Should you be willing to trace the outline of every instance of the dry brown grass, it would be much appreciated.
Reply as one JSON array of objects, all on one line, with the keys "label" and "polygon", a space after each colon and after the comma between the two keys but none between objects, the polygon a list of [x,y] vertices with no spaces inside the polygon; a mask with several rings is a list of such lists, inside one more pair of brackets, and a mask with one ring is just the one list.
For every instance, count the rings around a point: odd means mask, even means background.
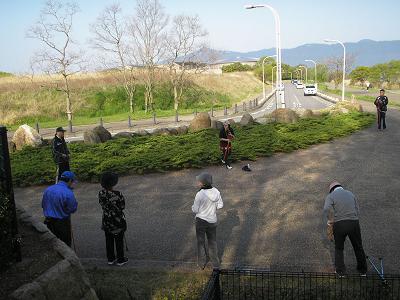
[{"label": "dry brown grass", "polygon": [[[20,120],[24,118],[35,118],[41,116],[46,116],[49,118],[59,118],[65,115],[65,93],[56,90],[61,88],[63,83],[61,76],[55,76],[37,75],[32,77],[28,76],[17,76],[0,78],[0,123],[8,125],[16,124]],[[190,78],[195,84],[205,89],[227,95],[237,102],[248,98],[253,97],[261,92],[261,83],[250,73],[233,73],[224,75],[206,74],[191,75]],[[115,86],[121,83],[120,75],[116,72],[100,72],[96,73],[77,74],[71,77],[70,85],[72,90],[73,106],[75,112],[88,107],[88,103],[83,92],[88,89],[98,88],[100,89],[106,86]],[[168,74],[161,71],[157,73],[157,81],[168,81]],[[140,82],[141,75],[137,74]]]}]

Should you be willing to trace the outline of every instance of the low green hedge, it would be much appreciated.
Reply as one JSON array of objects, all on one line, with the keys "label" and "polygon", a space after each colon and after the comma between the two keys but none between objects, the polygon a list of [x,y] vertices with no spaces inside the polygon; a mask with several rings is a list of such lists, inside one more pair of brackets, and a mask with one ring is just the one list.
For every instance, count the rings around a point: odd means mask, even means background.
[{"label": "low green hedge", "polygon": [[[77,175],[80,181],[89,181],[96,182],[103,171],[110,170],[123,174],[158,172],[192,167],[199,168],[208,165],[218,164],[220,156],[218,132],[212,128],[194,133],[176,136],[153,136],[116,139],[102,144],[92,145],[77,143],[69,145],[72,154],[71,168]],[[306,148],[311,145],[328,141],[334,138],[348,135],[355,131],[372,124],[375,116],[365,113],[352,112],[348,114],[328,115],[314,118],[302,119],[297,124],[274,124],[256,125],[245,127],[235,127],[236,138],[233,144],[233,160],[253,160],[261,156],[269,156],[276,152],[288,152],[298,149]],[[40,148],[26,148],[11,155],[13,174],[13,179],[16,186],[22,186],[53,183],[55,176],[55,166],[52,160],[50,146]]]}]

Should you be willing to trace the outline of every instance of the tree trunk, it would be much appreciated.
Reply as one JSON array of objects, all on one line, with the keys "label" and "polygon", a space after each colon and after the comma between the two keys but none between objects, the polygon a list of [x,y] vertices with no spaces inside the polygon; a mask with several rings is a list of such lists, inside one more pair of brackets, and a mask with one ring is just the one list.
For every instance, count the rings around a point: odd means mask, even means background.
[{"label": "tree trunk", "polygon": [[179,104],[179,99],[178,94],[177,87],[175,84],[173,88],[174,92],[174,110],[178,110]]},{"label": "tree trunk", "polygon": [[72,105],[70,96],[70,92],[68,78],[65,74],[63,74],[65,86],[64,92],[66,93],[66,112],[68,119],[69,122],[73,121],[72,120]]}]

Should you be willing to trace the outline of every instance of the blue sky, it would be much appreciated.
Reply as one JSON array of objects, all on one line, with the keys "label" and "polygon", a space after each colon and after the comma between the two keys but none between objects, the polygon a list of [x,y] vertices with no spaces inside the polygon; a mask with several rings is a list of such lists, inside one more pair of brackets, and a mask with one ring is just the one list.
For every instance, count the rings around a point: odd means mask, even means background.
[{"label": "blue sky", "polygon": [[[214,0],[183,1],[173,0],[160,0],[169,15],[174,15],[184,13],[199,16],[202,23],[209,33],[208,39],[210,47],[221,50],[249,51],[275,47],[274,24],[272,15],[268,9],[246,10],[242,7],[246,4],[267,3],[275,8],[279,13],[281,18],[281,39],[283,48],[291,48],[307,43],[320,43],[325,38],[339,39],[345,42],[355,42],[362,39],[385,40],[400,40],[400,34],[400,1],[390,0],[375,1],[369,0],[365,1],[355,0],[316,1],[306,0],[299,1],[279,0],[262,1]],[[0,0],[0,70],[14,72],[29,72],[29,59],[39,46],[37,42],[26,38],[26,31],[35,21],[38,17],[45,0]],[[83,47],[90,36],[89,26],[105,6],[117,2],[112,0],[77,0],[81,10],[77,17],[74,29],[75,38]],[[135,4],[135,0],[119,0],[126,14],[132,14]]]}]

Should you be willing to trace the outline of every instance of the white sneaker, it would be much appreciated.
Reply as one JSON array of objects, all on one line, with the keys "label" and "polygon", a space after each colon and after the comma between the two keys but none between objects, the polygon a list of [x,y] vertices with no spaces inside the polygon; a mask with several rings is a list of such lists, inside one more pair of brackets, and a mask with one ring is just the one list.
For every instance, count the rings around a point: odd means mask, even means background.
[{"label": "white sneaker", "polygon": [[115,261],[108,261],[108,263],[107,264],[111,266],[112,265],[114,265],[117,261],[117,259],[113,260]]},{"label": "white sneaker", "polygon": [[221,161],[224,165],[226,162],[222,159],[221,160]]},{"label": "white sneaker", "polygon": [[126,258],[122,258],[124,259],[120,261],[117,261],[116,265],[118,266],[122,266],[126,264],[128,262],[128,258],[124,257]]},{"label": "white sneaker", "polygon": [[229,170],[233,168],[229,165],[226,165],[226,168]]}]

